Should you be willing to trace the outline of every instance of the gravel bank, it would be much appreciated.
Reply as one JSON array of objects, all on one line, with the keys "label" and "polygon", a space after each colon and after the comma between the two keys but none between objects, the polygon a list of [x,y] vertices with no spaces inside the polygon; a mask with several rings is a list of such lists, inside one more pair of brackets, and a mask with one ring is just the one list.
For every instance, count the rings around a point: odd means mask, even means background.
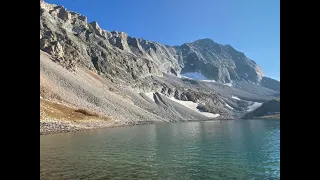
[{"label": "gravel bank", "polygon": [[84,126],[73,124],[70,122],[64,122],[52,120],[49,120],[45,121],[40,121],[40,135],[46,134],[59,133],[66,132],[77,131],[86,129],[88,129]]},{"label": "gravel bank", "polygon": [[152,121],[143,121],[131,123],[111,123],[92,121],[78,123],[70,121],[47,120],[46,120],[42,121],[40,121],[40,135],[52,134],[59,133],[72,132],[86,130],[96,129],[105,128],[120,127],[136,125],[139,125],[152,124],[156,122]]}]

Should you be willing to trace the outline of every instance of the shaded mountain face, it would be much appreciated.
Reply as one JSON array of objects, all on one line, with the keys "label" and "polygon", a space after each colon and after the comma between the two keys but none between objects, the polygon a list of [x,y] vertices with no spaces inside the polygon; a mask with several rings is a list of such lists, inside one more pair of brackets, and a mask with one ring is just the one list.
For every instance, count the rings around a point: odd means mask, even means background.
[{"label": "shaded mountain face", "polygon": [[84,66],[104,76],[127,82],[131,82],[152,75],[162,76],[163,73],[168,73],[176,75],[192,72],[197,72],[209,79],[224,83],[232,82],[232,80],[260,83],[263,75],[261,68],[253,61],[248,58],[242,53],[237,51],[229,45],[224,45],[218,44],[210,39],[203,39],[177,46],[170,46],[138,38],[130,37],[126,33],[114,31],[112,32],[101,29],[97,22],[87,22],[87,18],[80,14],[68,11],[62,6],[50,4],[40,1],[40,49],[54,57],[55,61],[68,69],[72,70],[79,66]]},{"label": "shaded mountain face", "polygon": [[248,119],[257,117],[266,116],[274,114],[279,114],[280,112],[280,99],[274,99],[269,101],[268,101],[264,103],[259,107],[253,111],[246,114],[241,118],[245,119]]},{"label": "shaded mountain face", "polygon": [[275,91],[279,91],[280,93],[280,82],[271,78],[265,77],[263,77],[261,81],[261,86],[271,89]]}]

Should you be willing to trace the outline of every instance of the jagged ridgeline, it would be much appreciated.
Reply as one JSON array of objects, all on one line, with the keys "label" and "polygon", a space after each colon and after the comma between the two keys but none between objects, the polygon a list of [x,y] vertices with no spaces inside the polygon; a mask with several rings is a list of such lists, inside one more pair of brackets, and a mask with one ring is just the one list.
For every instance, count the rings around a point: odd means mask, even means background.
[{"label": "jagged ridgeline", "polygon": [[54,56],[59,63],[68,69],[72,69],[78,66],[84,66],[99,73],[113,76],[129,81],[150,75],[162,75],[163,72],[177,75],[181,73],[200,72],[207,78],[224,83],[229,83],[235,80],[246,81],[256,83],[260,83],[263,76],[262,70],[255,62],[248,58],[242,53],[237,51],[229,45],[216,44],[212,39],[203,39],[177,46],[170,46],[155,42],[129,36],[123,32],[112,31],[112,32],[101,29],[97,22],[88,22],[86,17],[74,12],[68,11],[62,6],[55,5],[42,2],[40,5],[40,49]]}]

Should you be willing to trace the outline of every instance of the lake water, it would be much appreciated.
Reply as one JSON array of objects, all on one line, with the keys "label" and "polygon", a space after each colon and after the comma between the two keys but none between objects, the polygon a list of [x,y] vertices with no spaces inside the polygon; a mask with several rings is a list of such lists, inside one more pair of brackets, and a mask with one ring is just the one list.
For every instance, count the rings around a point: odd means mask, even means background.
[{"label": "lake water", "polygon": [[205,180],[210,179],[218,180],[241,179],[280,179],[280,120],[226,120],[222,121],[175,123],[168,123],[136,126],[67,133],[40,136],[40,179],[51,179],[56,180],[69,179],[157,179],[161,180],[170,179],[174,180],[193,179]]}]

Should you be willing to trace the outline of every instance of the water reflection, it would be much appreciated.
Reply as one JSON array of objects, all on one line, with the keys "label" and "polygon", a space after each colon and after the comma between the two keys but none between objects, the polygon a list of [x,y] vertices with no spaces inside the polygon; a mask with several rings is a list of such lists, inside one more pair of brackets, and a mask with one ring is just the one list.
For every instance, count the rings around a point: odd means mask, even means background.
[{"label": "water reflection", "polygon": [[260,179],[280,176],[279,167],[280,163],[279,148],[279,137],[280,131],[278,121],[246,121],[239,120],[235,121],[196,122],[188,123],[170,123],[105,129],[101,130],[40,136],[40,173],[41,179],[137,179],[171,179],[230,179],[234,178],[243,179],[255,178]]}]

